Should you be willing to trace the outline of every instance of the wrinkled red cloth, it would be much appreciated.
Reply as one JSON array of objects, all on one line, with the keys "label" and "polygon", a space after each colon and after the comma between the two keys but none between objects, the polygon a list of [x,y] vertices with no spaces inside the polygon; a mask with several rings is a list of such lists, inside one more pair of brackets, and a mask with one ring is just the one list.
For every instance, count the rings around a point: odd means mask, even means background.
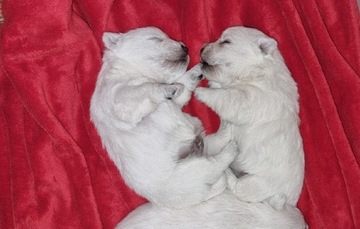
[{"label": "wrinkled red cloth", "polygon": [[[360,78],[360,48],[359,15],[355,0],[318,0],[314,1],[292,0],[247,0],[212,0],[204,1],[182,0],[159,0],[155,1],[111,0],[3,0],[2,7],[5,23],[1,25],[0,66],[0,228],[112,228],[132,210],[146,201],[138,196],[125,185],[119,173],[102,148],[100,140],[89,118],[89,103],[100,67],[103,47],[101,37],[104,31],[124,32],[130,29],[146,26],[157,26],[175,39],[183,41],[189,48],[192,66],[199,61],[199,51],[203,44],[214,40],[229,26],[242,25],[256,28],[275,38],[290,70],[299,87],[301,127],[305,151],[306,167],[304,187],[298,206],[302,210],[311,229],[320,228],[360,228]],[[216,131],[220,120],[211,110],[193,99],[184,110],[201,118],[208,133]]]}]

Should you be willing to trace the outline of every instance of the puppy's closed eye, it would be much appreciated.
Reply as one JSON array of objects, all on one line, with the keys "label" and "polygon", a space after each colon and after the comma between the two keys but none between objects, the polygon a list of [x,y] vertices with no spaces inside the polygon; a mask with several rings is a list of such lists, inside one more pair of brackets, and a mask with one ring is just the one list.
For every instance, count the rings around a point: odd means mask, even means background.
[{"label": "puppy's closed eye", "polygon": [[230,44],[232,42],[228,39],[226,39],[220,42],[221,45],[227,44]]},{"label": "puppy's closed eye", "polygon": [[152,37],[148,39],[151,40],[161,43],[159,42],[161,42],[165,39],[158,37]]}]

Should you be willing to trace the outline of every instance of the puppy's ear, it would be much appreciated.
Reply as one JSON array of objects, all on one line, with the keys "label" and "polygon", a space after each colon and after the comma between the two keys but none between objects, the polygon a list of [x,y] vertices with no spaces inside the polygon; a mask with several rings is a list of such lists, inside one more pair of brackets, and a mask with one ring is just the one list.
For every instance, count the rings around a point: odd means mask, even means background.
[{"label": "puppy's ear", "polygon": [[258,44],[260,49],[263,54],[267,56],[272,54],[277,47],[277,41],[271,38],[265,38],[263,37],[258,39]]},{"label": "puppy's ear", "polygon": [[110,48],[119,41],[119,40],[121,36],[121,34],[119,33],[105,32],[102,37],[103,42],[106,48]]}]

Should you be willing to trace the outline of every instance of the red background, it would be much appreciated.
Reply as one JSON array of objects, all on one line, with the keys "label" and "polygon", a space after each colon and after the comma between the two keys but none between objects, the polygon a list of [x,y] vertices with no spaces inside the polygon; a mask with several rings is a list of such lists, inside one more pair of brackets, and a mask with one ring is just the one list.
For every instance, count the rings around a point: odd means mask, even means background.
[{"label": "red background", "polygon": [[[312,1],[294,0],[246,0],[211,0],[205,1],[183,0],[159,0],[153,1],[115,0],[3,0],[2,8],[5,20],[1,26],[0,65],[0,228],[111,228],[137,206],[145,201],[126,187],[118,172],[101,146],[100,140],[89,118],[89,103],[101,63],[102,46],[101,36],[104,31],[124,32],[130,29],[151,25],[159,27],[175,39],[183,41],[190,49],[191,66],[199,61],[199,51],[203,44],[215,40],[228,26],[243,25],[260,29],[277,40],[286,62],[299,87],[301,128],[304,143],[306,163],[305,181],[302,194],[298,204],[311,228],[360,228],[360,78],[360,48],[359,15],[355,0],[316,0]],[[218,117],[207,108],[193,99],[185,110],[201,118],[208,133],[216,131],[219,124]]]}]

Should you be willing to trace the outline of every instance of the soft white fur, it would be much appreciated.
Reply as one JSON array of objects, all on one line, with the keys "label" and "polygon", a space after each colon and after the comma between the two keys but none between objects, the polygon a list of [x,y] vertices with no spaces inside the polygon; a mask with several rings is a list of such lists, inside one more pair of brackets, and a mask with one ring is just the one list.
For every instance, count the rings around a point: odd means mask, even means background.
[{"label": "soft white fur", "polygon": [[[209,146],[213,143],[203,139],[203,130],[199,120],[181,111],[181,106],[187,103],[200,78],[201,71],[200,66],[196,66],[188,72],[186,71],[189,60],[186,49],[182,43],[171,39],[159,29],[152,27],[147,27],[129,31],[125,33],[104,33],[103,40],[106,48],[103,59],[103,65],[98,77],[95,90],[91,100],[91,118],[109,155],[119,170],[126,183],[138,193],[157,205],[177,208],[197,204],[221,193],[227,187],[227,176],[224,172],[237,155],[236,144],[223,141],[223,145]],[[210,152],[212,156],[206,156],[203,150],[203,145],[218,152]]]},{"label": "soft white fur", "polygon": [[229,173],[229,186],[240,200],[252,202],[262,201],[277,193],[284,193],[287,197],[287,203],[293,206],[297,203],[303,182],[304,170],[304,159],[302,141],[298,128],[299,122],[298,114],[299,110],[297,87],[277,47],[277,42],[256,29],[241,27],[234,27],[226,29],[218,40],[205,46],[202,50],[201,55],[204,75],[209,81],[210,88],[197,88],[195,92],[197,99],[203,102],[213,109],[221,118],[221,125],[218,133],[211,137],[215,139],[219,136],[229,132],[238,144],[239,154],[235,161],[230,166],[233,173]]},{"label": "soft white fur", "polygon": [[[114,228],[119,229],[233,229],[237,228],[246,229],[303,229],[307,227],[301,213],[297,208],[287,205],[281,210],[276,210],[266,202],[262,203],[253,202],[249,203],[240,201],[229,191],[225,189],[225,192],[199,205],[181,209],[170,209],[158,206],[151,203],[144,204],[133,211]],[[277,195],[271,198],[277,198]]]}]

